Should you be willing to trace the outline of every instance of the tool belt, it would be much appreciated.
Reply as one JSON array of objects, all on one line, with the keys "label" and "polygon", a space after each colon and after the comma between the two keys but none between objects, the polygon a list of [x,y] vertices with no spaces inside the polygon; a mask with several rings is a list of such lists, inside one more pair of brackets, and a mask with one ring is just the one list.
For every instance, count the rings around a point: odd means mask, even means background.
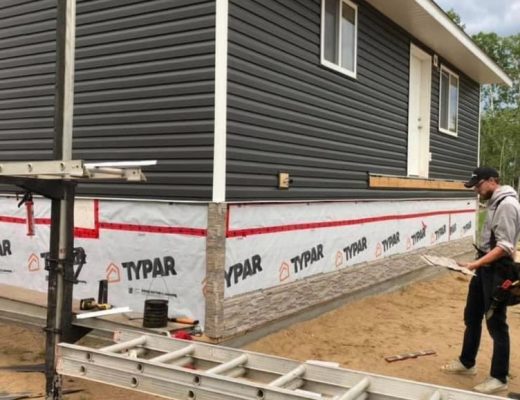
[{"label": "tool belt", "polygon": [[[491,297],[492,297],[492,302],[496,305],[506,302],[508,306],[520,304],[520,285],[518,282],[520,279],[520,263],[515,262],[511,257],[503,257],[489,265],[485,267],[494,269],[494,274],[498,277],[494,281],[499,283],[493,290]],[[486,253],[477,246],[473,245],[477,252],[476,259],[483,257]],[[493,248],[496,244],[493,231],[491,236]],[[517,284],[512,285],[506,284],[507,281]],[[507,286],[507,290],[503,289]]]},{"label": "tool belt", "polygon": [[[520,263],[517,263],[509,257],[504,257],[492,263],[492,268],[494,268],[495,272],[500,278],[500,284],[495,289],[492,296],[494,300],[500,299],[501,301],[506,302],[508,306],[515,305],[520,303]],[[505,291],[504,288],[508,288]]]}]

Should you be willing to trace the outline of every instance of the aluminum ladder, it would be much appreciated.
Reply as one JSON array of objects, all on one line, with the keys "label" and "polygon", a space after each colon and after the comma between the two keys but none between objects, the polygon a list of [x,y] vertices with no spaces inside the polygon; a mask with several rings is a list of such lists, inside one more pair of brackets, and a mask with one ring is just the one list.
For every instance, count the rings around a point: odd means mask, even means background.
[{"label": "aluminum ladder", "polygon": [[459,400],[500,399],[498,397],[388,377],[340,368],[332,363],[316,361],[301,362],[257,353],[197,342],[175,339],[165,336],[127,330],[114,332],[114,344],[99,349],[63,343],[58,344],[58,374],[96,381],[128,389],[178,400],[290,400],[294,399],[371,400],[397,399],[412,400]]}]

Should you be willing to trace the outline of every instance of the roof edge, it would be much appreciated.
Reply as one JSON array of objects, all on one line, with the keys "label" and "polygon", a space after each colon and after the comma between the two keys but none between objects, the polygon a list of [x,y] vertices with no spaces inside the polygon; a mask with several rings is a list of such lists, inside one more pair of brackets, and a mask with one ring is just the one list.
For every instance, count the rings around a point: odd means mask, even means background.
[{"label": "roof edge", "polygon": [[479,48],[469,35],[464,32],[457,24],[453,22],[443,10],[435,3],[431,0],[413,0],[430,15],[456,39],[465,47],[477,57],[505,84],[510,87],[512,87],[512,80],[483,50]]}]

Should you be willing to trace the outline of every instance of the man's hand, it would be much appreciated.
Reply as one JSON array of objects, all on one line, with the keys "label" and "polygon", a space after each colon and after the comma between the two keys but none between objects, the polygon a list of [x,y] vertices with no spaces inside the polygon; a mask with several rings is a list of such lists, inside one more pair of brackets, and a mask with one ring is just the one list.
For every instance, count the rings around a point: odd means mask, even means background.
[{"label": "man's hand", "polygon": [[458,266],[464,267],[471,271],[477,270],[483,266],[488,265],[504,256],[508,254],[505,250],[497,246],[487,253],[482,257],[474,261],[470,262],[457,262]]},{"label": "man's hand", "polygon": [[477,261],[469,262],[457,262],[458,265],[462,267],[466,268],[471,271],[473,271],[481,267],[479,260],[475,260]]}]

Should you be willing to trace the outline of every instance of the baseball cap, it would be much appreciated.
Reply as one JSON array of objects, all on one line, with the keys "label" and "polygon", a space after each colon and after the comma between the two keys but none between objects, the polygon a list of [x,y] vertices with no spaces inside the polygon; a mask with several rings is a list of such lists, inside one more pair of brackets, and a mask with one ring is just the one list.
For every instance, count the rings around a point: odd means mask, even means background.
[{"label": "baseball cap", "polygon": [[499,176],[498,172],[494,168],[482,166],[475,169],[472,174],[470,178],[464,185],[466,188],[470,188],[476,185],[479,181],[484,180],[491,178],[498,178]]}]

